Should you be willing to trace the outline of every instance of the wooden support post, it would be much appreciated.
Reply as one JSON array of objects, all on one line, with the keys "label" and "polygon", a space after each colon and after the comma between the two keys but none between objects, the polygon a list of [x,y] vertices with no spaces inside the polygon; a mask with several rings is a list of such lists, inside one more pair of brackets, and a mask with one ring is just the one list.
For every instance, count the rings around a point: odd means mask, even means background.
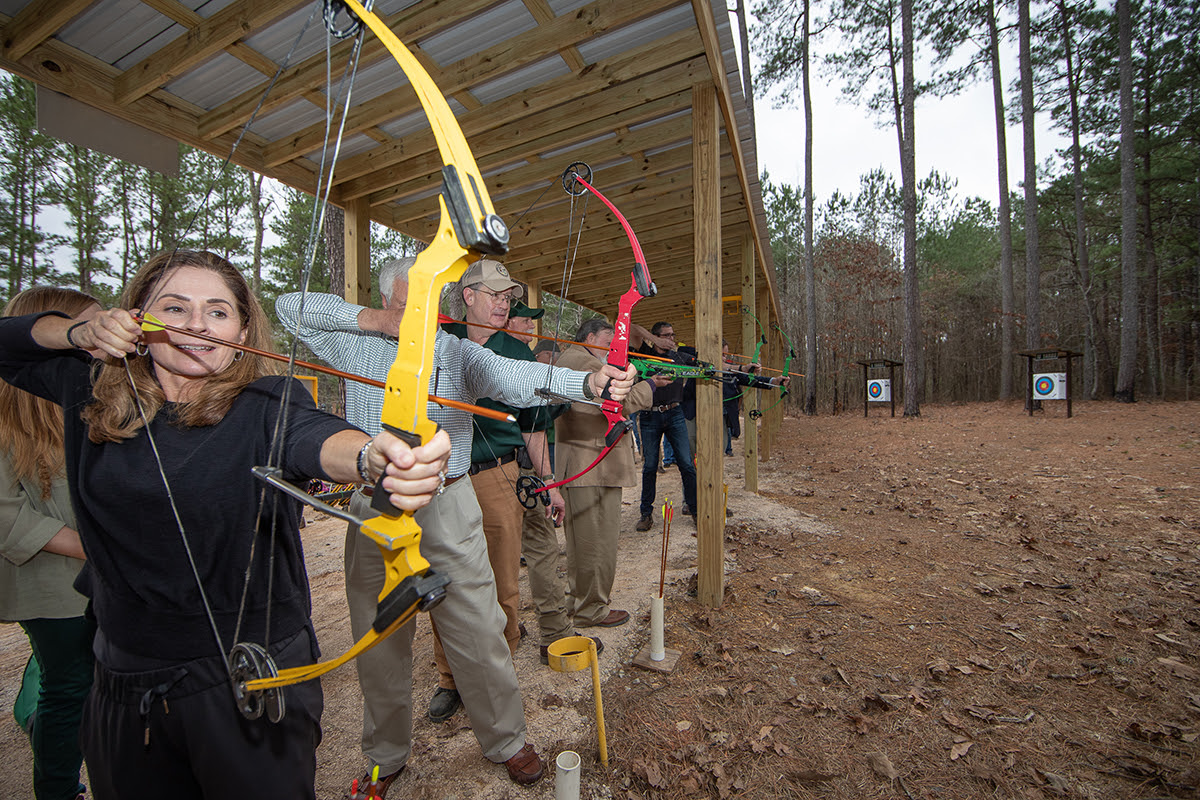
[{"label": "wooden support post", "polygon": [[348,302],[371,307],[372,278],[370,266],[370,207],[368,198],[364,197],[350,202],[345,211],[344,233],[345,251],[345,262],[343,296]]},{"label": "wooden support post", "polygon": [[[694,277],[696,322],[696,345],[701,359],[713,363],[720,362],[721,344],[721,203],[720,147],[718,137],[718,111],[715,87],[710,83],[694,85],[692,94],[693,156]],[[697,381],[697,508],[698,600],[709,607],[719,607],[724,597],[724,560],[723,547],[724,521],[722,401],[720,384],[712,381]]]},{"label": "wooden support post", "polygon": [[[531,308],[541,308],[542,284],[542,280],[539,276],[527,284],[528,291],[528,295],[525,299],[525,303]],[[540,335],[544,332],[541,325],[542,319],[534,320],[534,333]]]},{"label": "wooden support post", "polygon": [[[747,491],[758,493],[758,427],[756,421],[751,419],[748,412],[752,409],[761,408],[762,390],[750,389],[742,393],[743,427],[745,474],[745,487]],[[754,311],[756,297],[755,284],[755,262],[752,236],[748,232],[743,235],[741,243],[742,253],[741,273],[743,305]],[[751,352],[747,349],[758,337],[757,326],[749,314],[742,314],[742,331],[743,353]]]},{"label": "wooden support post", "polygon": [[[768,418],[764,417],[759,419],[759,461],[764,462],[770,459],[774,442],[771,428]],[[758,314],[759,320],[768,320],[764,325],[769,325],[771,306],[769,292],[764,286],[760,291],[758,297]],[[773,356],[776,350],[773,339],[768,335],[767,341],[762,350],[761,357],[763,365],[776,366]],[[759,409],[768,408],[771,403],[766,402],[768,398],[760,392],[757,401]]]}]

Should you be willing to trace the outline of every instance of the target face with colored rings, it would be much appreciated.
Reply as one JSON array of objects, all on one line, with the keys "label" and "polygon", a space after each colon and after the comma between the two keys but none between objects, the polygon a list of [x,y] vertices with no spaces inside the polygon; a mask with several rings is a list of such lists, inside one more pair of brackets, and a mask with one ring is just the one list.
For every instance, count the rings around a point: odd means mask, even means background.
[{"label": "target face with colored rings", "polygon": [[1033,376],[1033,393],[1035,398],[1049,400],[1060,400],[1067,399],[1067,377],[1065,373],[1038,373]]},{"label": "target face with colored rings", "polygon": [[876,382],[871,382],[868,387],[868,391],[871,396],[878,398],[882,393],[882,387],[880,383]]}]

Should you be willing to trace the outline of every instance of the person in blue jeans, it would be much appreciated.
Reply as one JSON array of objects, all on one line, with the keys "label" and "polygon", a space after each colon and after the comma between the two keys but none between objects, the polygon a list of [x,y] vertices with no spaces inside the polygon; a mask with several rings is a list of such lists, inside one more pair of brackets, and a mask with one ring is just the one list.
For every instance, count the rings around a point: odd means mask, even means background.
[{"label": "person in blue jeans", "polygon": [[676,460],[673,448],[669,439],[667,439],[662,444],[662,471],[672,466],[676,463]]},{"label": "person in blue jeans", "polygon": [[[697,481],[682,405],[685,380],[673,380],[665,374],[650,379],[655,385],[651,408],[641,413],[641,430],[643,453],[640,519],[636,526],[637,531],[647,531],[654,525],[653,512],[656,501],[656,485],[658,470],[660,444],[664,435],[674,451],[675,463],[682,477],[684,498],[683,515],[693,515],[696,507]],[[675,335],[671,322],[658,322],[651,329],[651,333],[660,340],[674,343]],[[646,342],[638,351],[646,354],[661,355],[671,350]]]}]

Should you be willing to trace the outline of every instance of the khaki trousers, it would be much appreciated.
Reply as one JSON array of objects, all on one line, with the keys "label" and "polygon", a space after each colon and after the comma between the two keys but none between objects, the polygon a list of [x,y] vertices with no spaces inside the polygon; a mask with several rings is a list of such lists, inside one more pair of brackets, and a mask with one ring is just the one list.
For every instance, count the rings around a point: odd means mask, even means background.
[{"label": "khaki trousers", "polygon": [[569,609],[578,628],[594,625],[608,616],[611,590],[614,582],[620,523],[621,489],[614,487],[577,487],[566,486],[562,491],[566,504],[566,532]]},{"label": "khaki trousers", "polygon": [[[520,643],[518,610],[519,606],[519,578],[523,509],[516,496],[516,482],[519,475],[518,464],[514,461],[476,474],[469,479],[483,514],[483,530],[486,540],[487,555],[493,575],[497,598],[505,619],[500,627],[512,654]],[[447,660],[441,639],[441,633],[435,618],[433,627],[435,636],[434,654],[439,674],[439,686],[452,690],[458,687],[454,672]]]},{"label": "khaki trousers", "polygon": [[[509,648],[501,633],[505,619],[498,603],[482,527],[481,513],[469,481],[460,479],[415,516],[423,530],[420,551],[434,569],[452,579],[444,601],[429,613],[441,636],[450,670],[461,679],[459,691],[473,731],[486,758],[499,764],[516,754],[525,744],[526,732],[522,700]],[[379,765],[381,774],[388,775],[405,765],[411,751],[412,703],[412,642],[416,624],[414,619],[355,660],[364,701],[362,747],[371,767]],[[357,641],[371,626],[384,580],[383,562],[378,546],[351,524],[347,531],[345,551],[346,587],[352,632]],[[361,518],[377,516],[364,496],[356,492],[351,500],[350,511]]]},{"label": "khaki trousers", "polygon": [[[525,558],[532,602],[537,612],[540,631],[540,646],[547,646],[561,638],[573,635],[574,631],[566,611],[565,586],[558,574],[559,554],[559,545],[556,531],[552,522],[546,515],[547,508],[539,501],[534,509],[524,509],[522,534],[521,551]],[[536,474],[531,470],[522,470],[522,476]]]}]

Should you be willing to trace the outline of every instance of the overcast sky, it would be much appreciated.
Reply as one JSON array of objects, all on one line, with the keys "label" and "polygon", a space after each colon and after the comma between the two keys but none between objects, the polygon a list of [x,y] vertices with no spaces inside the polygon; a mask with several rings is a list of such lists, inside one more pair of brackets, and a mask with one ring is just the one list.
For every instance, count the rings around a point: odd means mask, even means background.
[{"label": "overcast sky", "polygon": [[[958,181],[957,192],[961,198],[980,196],[996,206],[998,196],[995,123],[990,80],[974,84],[955,97],[918,99],[915,111],[916,173],[922,179],[934,169]],[[864,106],[853,105],[841,99],[841,81],[814,73],[812,84],[814,127],[814,191],[817,209],[837,190],[856,195],[862,175],[882,165],[900,184],[899,152],[894,124],[881,128]],[[803,187],[804,117],[798,92],[794,103],[783,109],[773,109],[775,97],[756,98],[755,106],[759,168],[767,170],[772,181]],[[1020,125],[1007,127],[1009,191],[1017,190],[1023,175],[1023,155]],[[1070,143],[1050,129],[1048,118],[1039,116],[1036,149],[1039,164]],[[1002,69],[1004,81],[1010,86],[1018,71],[1015,43],[1007,51]],[[1020,99],[1006,88],[1004,101],[1011,106]],[[736,30],[736,17],[730,19]]]}]

